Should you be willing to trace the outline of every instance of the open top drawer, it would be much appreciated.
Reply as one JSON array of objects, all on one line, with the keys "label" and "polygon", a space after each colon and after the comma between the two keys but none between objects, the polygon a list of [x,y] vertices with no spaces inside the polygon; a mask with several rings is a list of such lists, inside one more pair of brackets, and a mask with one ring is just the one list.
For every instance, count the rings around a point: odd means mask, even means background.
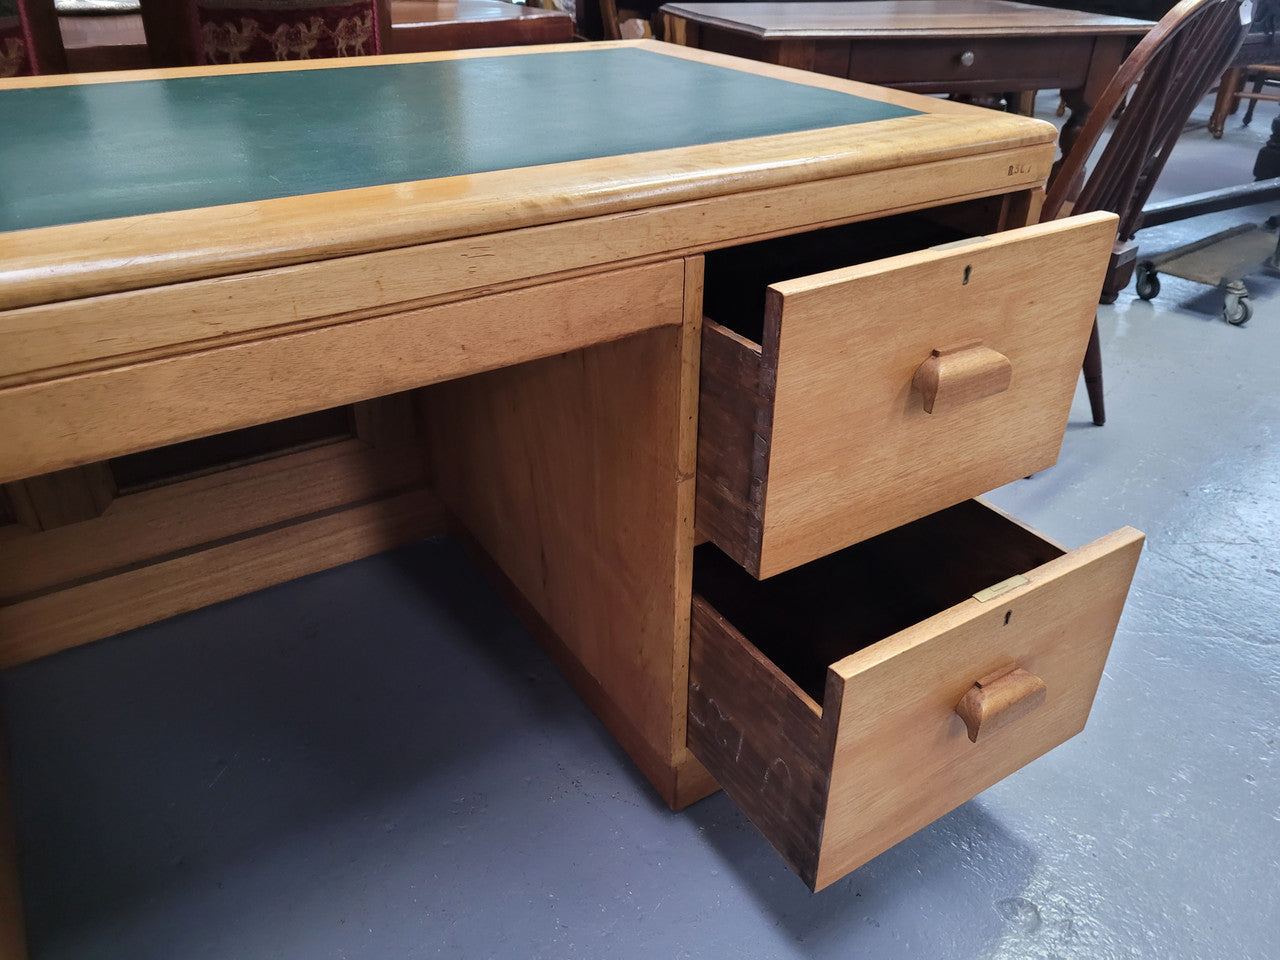
[{"label": "open top drawer", "polygon": [[[1056,461],[1115,233],[1114,215],[1089,214],[874,260],[767,287],[762,321],[736,304],[721,309],[710,302],[703,335],[697,490],[698,530],[758,578],[775,574],[1052,465]],[[876,223],[867,223],[855,261],[877,247]],[[717,264],[708,256],[708,288]]]},{"label": "open top drawer", "polygon": [[695,553],[688,734],[689,748],[804,880],[814,889],[824,887],[1078,732],[1085,724],[1140,551],[1143,535],[1127,527],[1070,553],[979,501],[968,501],[764,582],[755,580],[710,544]]}]

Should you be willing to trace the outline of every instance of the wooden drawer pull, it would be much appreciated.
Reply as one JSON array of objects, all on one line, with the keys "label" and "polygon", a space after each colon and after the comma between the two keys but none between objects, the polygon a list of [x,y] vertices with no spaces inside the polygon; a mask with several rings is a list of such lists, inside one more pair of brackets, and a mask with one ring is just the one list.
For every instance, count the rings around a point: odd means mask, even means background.
[{"label": "wooden drawer pull", "polygon": [[1014,665],[992,673],[976,681],[957,705],[954,711],[965,721],[970,741],[977,743],[980,734],[986,735],[1028,714],[1044,703],[1046,696],[1046,685],[1042,679]]},{"label": "wooden drawer pull", "polygon": [[922,396],[924,412],[932,414],[936,405],[940,405],[943,410],[952,408],[1006,391],[1011,382],[1012,365],[1006,356],[982,344],[981,340],[970,340],[932,351],[932,355],[917,368],[912,383]]}]

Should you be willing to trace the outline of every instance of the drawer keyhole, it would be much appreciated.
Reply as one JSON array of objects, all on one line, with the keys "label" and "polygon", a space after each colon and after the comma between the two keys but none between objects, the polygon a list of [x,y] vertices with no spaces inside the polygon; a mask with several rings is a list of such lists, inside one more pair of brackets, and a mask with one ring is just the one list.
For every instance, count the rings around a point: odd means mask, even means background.
[{"label": "drawer keyhole", "polygon": [[964,269],[963,277],[962,281],[962,285],[966,285],[969,283],[972,267],[971,265],[966,265]]}]

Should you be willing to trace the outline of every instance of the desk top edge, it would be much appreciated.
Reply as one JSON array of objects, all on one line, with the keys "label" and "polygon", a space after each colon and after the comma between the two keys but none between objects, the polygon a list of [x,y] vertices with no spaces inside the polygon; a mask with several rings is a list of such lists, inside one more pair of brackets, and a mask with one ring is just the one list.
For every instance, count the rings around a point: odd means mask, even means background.
[{"label": "desk top edge", "polygon": [[[659,49],[663,54],[731,66],[740,70],[853,93],[931,112],[864,124],[553,165],[530,168],[195,209],[163,214],[45,227],[0,234],[0,310],[171,283],[614,214],[656,210],[674,204],[819,181],[917,163],[1026,149],[1049,150],[1057,131],[1043,122],[681,47],[644,41],[623,44]],[[106,251],[86,259],[85,251]]]}]

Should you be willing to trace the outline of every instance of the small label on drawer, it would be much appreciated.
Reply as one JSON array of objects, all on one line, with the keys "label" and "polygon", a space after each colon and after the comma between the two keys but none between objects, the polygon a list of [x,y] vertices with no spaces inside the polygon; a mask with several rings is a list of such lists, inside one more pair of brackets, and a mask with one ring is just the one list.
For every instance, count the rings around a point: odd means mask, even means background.
[{"label": "small label on drawer", "polygon": [[989,238],[985,236],[975,236],[952,241],[930,247],[930,250],[942,252],[965,247],[975,244],[987,242]]},{"label": "small label on drawer", "polygon": [[1030,583],[1029,579],[1022,575],[1015,576],[973,594],[973,598],[982,603],[996,598],[1020,586]]}]

